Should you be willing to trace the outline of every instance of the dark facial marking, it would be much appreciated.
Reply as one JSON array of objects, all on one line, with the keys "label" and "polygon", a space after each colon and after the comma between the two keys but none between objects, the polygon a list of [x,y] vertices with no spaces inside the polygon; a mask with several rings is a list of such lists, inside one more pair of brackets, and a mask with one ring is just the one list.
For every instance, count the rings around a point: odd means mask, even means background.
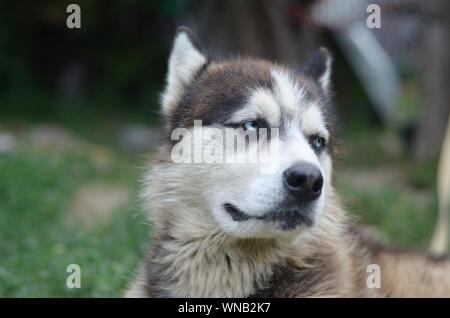
[{"label": "dark facial marking", "polygon": [[195,119],[201,119],[204,125],[219,124],[223,124],[229,119],[230,115],[245,104],[253,88],[260,87],[271,89],[272,85],[269,63],[256,60],[236,60],[232,62],[213,63],[207,67],[187,89],[180,103],[174,113],[169,117],[169,122],[172,129],[176,127],[188,127],[192,126]]}]

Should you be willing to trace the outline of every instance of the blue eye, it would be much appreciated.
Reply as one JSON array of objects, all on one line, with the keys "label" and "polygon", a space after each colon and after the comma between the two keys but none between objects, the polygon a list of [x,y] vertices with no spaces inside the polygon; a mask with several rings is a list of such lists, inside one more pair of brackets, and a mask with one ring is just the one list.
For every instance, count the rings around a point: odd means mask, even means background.
[{"label": "blue eye", "polygon": [[255,120],[251,120],[253,121],[247,121],[242,124],[243,129],[246,131],[257,131],[259,127],[258,122]]},{"label": "blue eye", "polygon": [[310,139],[310,143],[313,148],[316,152],[320,152],[321,151],[325,148],[326,144],[326,142],[325,138],[318,136],[312,136]]}]

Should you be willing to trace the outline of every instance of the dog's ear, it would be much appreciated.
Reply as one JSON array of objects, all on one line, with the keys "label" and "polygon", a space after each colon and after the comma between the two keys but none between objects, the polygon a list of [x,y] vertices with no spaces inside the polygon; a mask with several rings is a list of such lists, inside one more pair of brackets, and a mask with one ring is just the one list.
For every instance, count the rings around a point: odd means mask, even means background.
[{"label": "dog's ear", "polygon": [[207,58],[202,52],[192,31],[186,27],[180,27],[177,31],[170,56],[169,61],[166,87],[162,97],[162,110],[165,115],[170,115],[182,96],[185,89],[199,71],[207,62]]},{"label": "dog's ear", "polygon": [[303,73],[307,76],[315,80],[326,94],[329,93],[331,77],[332,59],[331,55],[326,48],[322,47],[316,51],[312,57],[308,60],[303,69]]}]

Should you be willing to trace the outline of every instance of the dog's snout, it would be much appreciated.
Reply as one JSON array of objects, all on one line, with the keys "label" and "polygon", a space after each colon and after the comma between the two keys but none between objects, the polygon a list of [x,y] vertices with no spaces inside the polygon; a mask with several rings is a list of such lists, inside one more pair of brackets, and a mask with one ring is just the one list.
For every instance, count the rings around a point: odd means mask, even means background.
[{"label": "dog's snout", "polygon": [[323,183],[323,178],[321,173],[319,169],[315,166],[311,164],[307,163],[297,163],[283,172],[283,179],[284,185],[287,191],[297,199],[302,202],[308,202],[318,198],[321,194]]}]

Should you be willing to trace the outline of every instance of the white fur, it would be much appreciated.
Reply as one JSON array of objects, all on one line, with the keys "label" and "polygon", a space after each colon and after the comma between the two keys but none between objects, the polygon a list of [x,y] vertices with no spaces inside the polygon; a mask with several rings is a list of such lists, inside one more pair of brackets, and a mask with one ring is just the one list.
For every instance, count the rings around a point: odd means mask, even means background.
[{"label": "white fur", "polygon": [[325,72],[319,77],[318,81],[322,89],[325,93],[329,93],[330,89],[330,85],[332,72],[332,68],[331,66],[332,62],[332,58],[327,54],[326,59],[326,65]]},{"label": "white fur", "polygon": [[169,64],[166,88],[162,97],[162,109],[164,114],[168,115],[178,103],[183,94],[186,87],[192,80],[194,76],[207,61],[206,57],[194,46],[185,32],[180,32],[175,39],[169,60]]},{"label": "white fur", "polygon": [[279,106],[288,113],[293,114],[299,111],[299,109],[301,106],[300,102],[304,99],[304,94],[303,89],[299,86],[297,82],[293,81],[290,75],[286,71],[279,69],[275,69],[270,71],[275,83],[275,95],[280,104]]},{"label": "white fur", "polygon": [[312,103],[305,109],[301,112],[300,117],[301,126],[305,135],[309,135],[318,134],[327,140],[329,139],[329,133],[326,127],[320,106],[315,103]]},{"label": "white fur", "polygon": [[241,109],[231,115],[229,122],[239,122],[243,120],[255,119],[260,118],[264,118],[271,126],[275,127],[279,126],[281,117],[281,110],[274,95],[267,89],[261,88],[257,88],[249,93],[248,103]]}]

